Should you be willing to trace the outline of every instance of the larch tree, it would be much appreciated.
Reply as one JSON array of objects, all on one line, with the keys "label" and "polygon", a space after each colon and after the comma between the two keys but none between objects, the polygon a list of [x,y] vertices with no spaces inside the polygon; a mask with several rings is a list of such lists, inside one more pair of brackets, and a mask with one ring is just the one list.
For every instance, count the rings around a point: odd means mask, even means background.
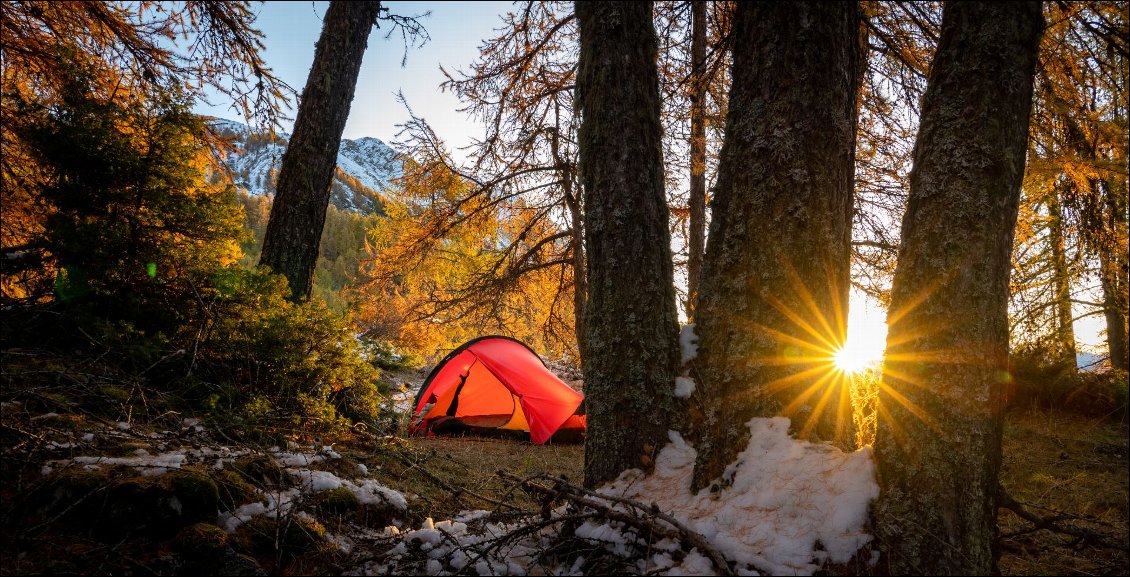
[{"label": "larch tree", "polygon": [[577,76],[577,101],[582,121],[578,132],[580,179],[584,192],[588,298],[585,323],[587,346],[584,368],[588,431],[585,450],[585,485],[593,486],[615,478],[624,470],[635,467],[650,468],[655,451],[667,438],[678,358],[677,320],[661,147],[660,100],[656,62],[658,46],[649,3],[619,2],[576,2],[575,7],[579,27],[580,55]]},{"label": "larch tree", "polygon": [[1047,93],[1052,119],[1058,126],[1059,163],[1063,174],[1062,210],[1074,214],[1086,252],[1097,261],[1101,300],[1097,308],[1105,318],[1110,363],[1113,368],[1125,370],[1130,360],[1128,326],[1128,262],[1127,254],[1128,218],[1127,123],[1128,97],[1126,82],[1130,50],[1126,38],[1130,30],[1125,3],[1086,2],[1075,4],[1057,4],[1051,9],[1053,23],[1041,62],[1042,95]]},{"label": "larch tree", "polygon": [[886,363],[879,395],[879,422],[875,450],[881,494],[873,512],[885,570],[892,574],[988,575],[995,570],[994,546],[1004,384],[1008,381],[1008,286],[1011,248],[1024,166],[1038,45],[1044,24],[1039,1],[1022,3],[956,2],[946,3],[938,48],[930,72],[915,149],[908,207],[903,219],[898,263],[893,282]]},{"label": "larch tree", "polygon": [[695,372],[701,404],[692,412],[699,452],[694,487],[702,487],[718,477],[750,439],[746,424],[751,418],[788,414],[803,437],[831,440],[845,446],[853,442],[850,401],[831,365],[831,358],[844,341],[847,314],[857,89],[863,57],[860,10],[856,3],[738,3],[733,20],[733,75],[726,130],[712,206],[712,218],[696,318],[700,343]]},{"label": "larch tree", "polygon": [[[583,200],[578,179],[577,116],[573,96],[578,55],[577,26],[573,3],[556,0],[532,0],[519,3],[502,18],[496,35],[484,41],[479,58],[466,70],[449,71],[441,88],[458,96],[468,116],[482,122],[486,133],[468,148],[466,161],[456,162],[430,125],[415,116],[403,127],[400,150],[417,161],[400,181],[406,190],[440,172],[452,172],[472,185],[461,197],[430,205],[420,213],[419,234],[404,241],[423,246],[441,238],[458,236],[454,224],[481,217],[507,222],[510,214],[531,225],[527,233],[508,236],[489,250],[491,259],[480,270],[426,305],[435,311],[456,303],[474,315],[493,315],[506,301],[523,296],[517,291],[531,279],[552,270],[560,280],[542,331],[546,341],[584,351],[585,255],[583,248]],[[686,183],[690,165],[688,157],[691,68],[690,1],[668,0],[652,4],[659,40],[659,77],[663,107],[665,171],[677,271],[689,260],[683,239],[689,238]],[[705,61],[702,68],[706,161],[704,183],[712,172],[721,123],[714,120],[724,115],[727,52],[724,48],[730,3],[707,3]],[[382,278],[373,277],[372,289],[388,285]],[[369,261],[386,261],[386,250]],[[428,251],[416,250],[401,254],[422,256]]]},{"label": "larch tree", "polygon": [[351,2],[336,1],[330,3],[323,19],[323,29],[316,48],[313,64],[300,100],[292,137],[281,161],[276,193],[264,239],[260,263],[287,277],[294,300],[306,300],[311,293],[320,240],[329,201],[340,141],[348,116],[369,34],[380,13],[380,1]]},{"label": "larch tree", "polygon": [[[1127,178],[1126,86],[1128,21],[1124,4],[1102,1],[1043,4],[1048,27],[1043,36],[1037,70],[1030,134],[1030,149],[1015,243],[1011,303],[1013,348],[1024,356],[1058,370],[1073,370],[1077,362],[1073,322],[1083,317],[1106,315],[1111,364],[1125,366],[1125,322],[1125,283],[1125,279],[1126,229],[1125,194]],[[1087,279],[1097,277],[1098,287],[1088,287]]]},{"label": "larch tree", "polygon": [[[481,122],[486,132],[468,147],[466,161],[456,162],[445,143],[423,119],[412,115],[399,135],[398,149],[415,162],[406,165],[396,193],[418,205],[415,216],[421,226],[401,238],[398,246],[374,254],[366,267],[396,274],[389,257],[408,256],[412,267],[433,252],[428,247],[439,242],[460,242],[461,229],[491,221],[504,225],[515,224],[515,231],[500,236],[481,252],[480,267],[421,300],[418,317],[443,323],[454,308],[464,317],[511,318],[510,303],[527,298],[530,283],[541,285],[550,274],[558,279],[540,330],[543,342],[577,360],[583,345],[583,324],[585,299],[582,200],[577,179],[577,120],[574,113],[573,90],[577,59],[577,32],[572,2],[539,0],[528,2],[503,16],[497,35],[484,41],[478,57],[467,70],[443,71],[447,79],[439,88],[457,95],[467,115]],[[429,181],[455,178],[460,195],[431,194]],[[372,276],[369,288],[376,292],[388,287],[387,275]],[[497,325],[504,333],[519,336],[523,332],[507,320]]]}]

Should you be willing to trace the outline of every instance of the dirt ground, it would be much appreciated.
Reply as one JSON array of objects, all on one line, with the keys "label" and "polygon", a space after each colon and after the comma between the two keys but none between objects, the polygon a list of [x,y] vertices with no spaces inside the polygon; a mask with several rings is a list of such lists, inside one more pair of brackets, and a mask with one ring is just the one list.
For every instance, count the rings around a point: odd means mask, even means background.
[{"label": "dirt ground", "polygon": [[1001,483],[1005,490],[1032,512],[1043,517],[1066,515],[1077,517],[1066,522],[1109,536],[1123,547],[1122,551],[1084,546],[1073,538],[1044,531],[1030,532],[1031,525],[1007,510],[999,516],[1002,539],[1001,572],[1005,575],[1125,575],[1130,573],[1125,549],[1128,541],[1130,478],[1128,466],[1128,431],[1126,422],[1097,419],[1052,411],[1011,411],[1006,415]]}]

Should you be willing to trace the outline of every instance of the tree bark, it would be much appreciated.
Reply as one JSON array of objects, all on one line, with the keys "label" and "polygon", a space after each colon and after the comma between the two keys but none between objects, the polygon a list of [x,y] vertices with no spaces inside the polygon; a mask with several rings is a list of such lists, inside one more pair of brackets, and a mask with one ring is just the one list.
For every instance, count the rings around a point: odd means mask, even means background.
[{"label": "tree bark", "polygon": [[551,141],[551,151],[558,177],[561,183],[563,198],[569,213],[571,223],[570,236],[572,255],[574,331],[580,356],[576,361],[582,365],[586,354],[584,315],[587,294],[584,250],[583,221],[583,214],[575,187],[576,163],[565,157],[561,152],[560,108],[556,106],[554,112],[555,125],[553,129]]},{"label": "tree bark", "polygon": [[311,70],[300,100],[292,137],[282,159],[276,192],[264,241],[260,263],[287,277],[294,300],[307,300],[312,289],[314,272],[341,138],[349,112],[369,33],[376,21],[380,10],[380,1],[333,1],[323,17],[323,29],[317,45]]},{"label": "tree bark", "polygon": [[1007,3],[953,1],[945,5],[940,40],[924,97],[892,294],[886,362],[879,398],[879,424],[875,449],[881,494],[873,512],[886,573],[894,575],[987,575],[995,572],[996,499],[1001,452],[1002,387],[1008,380],[1008,285],[1011,249],[1024,167],[1034,72],[1043,22],[1039,1]]},{"label": "tree bark", "polygon": [[705,248],[706,191],[705,165],[706,161],[705,105],[706,89],[706,50],[707,4],[705,0],[692,0],[692,46],[691,50],[692,70],[690,78],[691,86],[691,106],[690,161],[688,269],[687,299],[685,305],[688,322],[694,322],[700,284],[702,264]]},{"label": "tree bark", "polygon": [[750,418],[789,414],[802,437],[830,440],[849,447],[854,437],[848,394],[830,361],[845,339],[847,315],[858,70],[865,63],[860,33],[861,13],[856,3],[807,2],[779,3],[737,3],[733,23],[733,74],[726,131],[712,206],[712,218],[696,318],[700,346],[695,368],[701,412],[692,412],[699,454],[694,483],[696,489],[714,480],[748,443]]},{"label": "tree bark", "polygon": [[1125,188],[1115,188],[1115,184],[1108,180],[1101,180],[1098,184],[1101,188],[1106,211],[1110,215],[1111,225],[1106,241],[1097,250],[1100,262],[1100,274],[1103,297],[1103,309],[1107,327],[1107,344],[1112,368],[1126,371],[1130,362],[1128,348],[1129,333],[1128,326],[1128,309],[1130,309],[1130,291],[1128,285],[1128,268],[1127,243],[1127,193]]},{"label": "tree bark", "polygon": [[1048,209],[1050,218],[1049,227],[1049,234],[1055,290],[1056,324],[1056,334],[1055,353],[1058,358],[1058,364],[1075,371],[1077,365],[1075,335],[1073,328],[1074,318],[1072,310],[1070,281],[1071,277],[1066,254],[1063,213],[1059,200],[1060,190],[1058,186],[1049,197]]},{"label": "tree bark", "polygon": [[577,76],[577,101],[582,120],[578,135],[580,158],[579,173],[584,195],[588,293],[586,308],[586,357],[584,365],[588,427],[585,455],[585,482],[589,487],[615,478],[624,470],[635,467],[649,469],[656,449],[666,441],[678,361],[677,322],[667,208],[664,190],[657,63],[658,44],[648,2],[576,2],[576,11],[580,33],[580,58]]}]

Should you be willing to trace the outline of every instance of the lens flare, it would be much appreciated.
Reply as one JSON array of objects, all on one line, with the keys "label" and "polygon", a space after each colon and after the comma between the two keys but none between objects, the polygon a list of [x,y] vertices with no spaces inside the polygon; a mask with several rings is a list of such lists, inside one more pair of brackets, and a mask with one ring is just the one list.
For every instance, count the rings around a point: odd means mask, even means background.
[{"label": "lens flare", "polygon": [[864,371],[878,363],[879,359],[855,346],[848,344],[834,353],[833,360],[836,368],[845,373],[856,373]]}]

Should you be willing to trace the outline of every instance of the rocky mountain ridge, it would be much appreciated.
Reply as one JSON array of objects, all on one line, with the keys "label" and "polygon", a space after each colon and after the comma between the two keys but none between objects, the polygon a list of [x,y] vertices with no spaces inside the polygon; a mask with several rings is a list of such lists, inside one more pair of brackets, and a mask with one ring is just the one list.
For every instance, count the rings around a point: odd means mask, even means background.
[{"label": "rocky mountain ridge", "polygon": [[[331,202],[338,208],[366,215],[383,213],[383,193],[402,172],[401,163],[393,149],[377,138],[365,137],[357,139],[343,139],[338,153],[337,168],[332,185]],[[280,132],[275,135],[256,133],[242,123],[221,119],[209,121],[221,136],[232,138],[237,151],[228,155],[225,162],[237,187],[244,189],[249,195],[273,197],[283,154],[290,138],[290,134]]]}]

